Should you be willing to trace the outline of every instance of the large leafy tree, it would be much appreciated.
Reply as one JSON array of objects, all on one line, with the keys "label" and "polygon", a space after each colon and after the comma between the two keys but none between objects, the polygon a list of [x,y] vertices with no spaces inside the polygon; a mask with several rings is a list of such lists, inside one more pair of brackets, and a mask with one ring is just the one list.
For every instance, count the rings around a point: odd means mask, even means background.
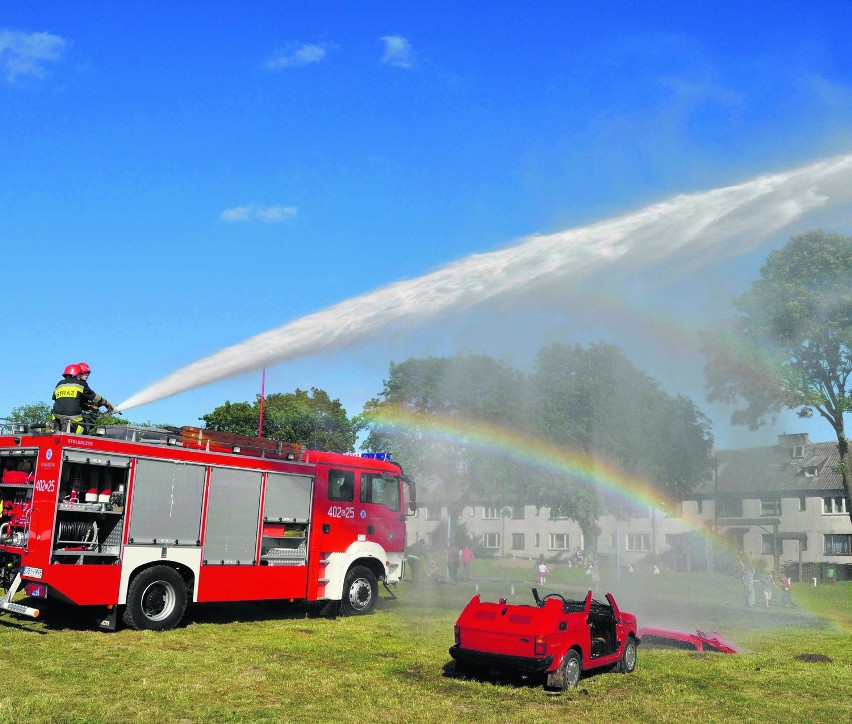
[{"label": "large leafy tree", "polygon": [[482,429],[487,426],[514,426],[522,417],[523,380],[520,373],[487,356],[474,355],[449,358],[410,359],[399,364],[392,363],[381,394],[366,404],[361,422],[369,432],[362,447],[374,450],[391,450],[407,471],[418,478],[422,489],[428,488],[447,505],[452,516],[457,517],[464,505],[474,498],[502,505],[520,501],[516,463],[499,455],[482,443],[488,436]]},{"label": "large leafy tree", "polygon": [[[264,398],[262,435],[267,438],[299,443],[312,449],[341,452],[353,452],[358,430],[357,422],[349,418],[339,399],[331,399],[326,391],[313,387],[310,392],[299,389],[292,393],[271,393]],[[257,435],[260,416],[260,396],[253,402],[227,402],[200,418],[208,429],[247,435]]]},{"label": "large leafy tree", "polygon": [[745,404],[734,412],[731,422],[755,429],[775,419],[782,408],[797,410],[800,417],[810,417],[816,412],[832,427],[837,439],[841,462],[840,467],[848,511],[852,520],[850,453],[844,426],[844,414],[851,410],[850,377],[852,370],[852,237],[815,230],[792,238],[784,247],[771,253],[750,290],[735,300],[735,315],[726,329],[711,332],[705,345],[708,361],[705,370],[709,400]]},{"label": "large leafy tree", "polygon": [[[415,359],[393,365],[382,394],[367,404],[363,418],[370,432],[365,444],[375,449],[391,449],[404,466],[426,485],[437,486],[437,493],[455,516],[472,499],[488,501],[498,506],[526,503],[547,507],[558,514],[578,520],[589,541],[597,539],[597,518],[608,509],[626,515],[628,511],[601,495],[593,479],[570,472],[572,465],[554,466],[552,459],[541,459],[539,467],[520,446],[545,439],[563,451],[576,451],[586,467],[596,458],[660,486],[662,496],[690,491],[707,469],[712,441],[707,420],[687,398],[665,395],[657,382],[634,367],[615,346],[597,345],[587,349],[557,345],[540,350],[534,374],[527,380],[521,373],[485,356]],[[502,449],[514,445],[518,455],[500,455]]]},{"label": "large leafy tree", "polygon": [[624,474],[646,481],[647,485],[658,490],[660,501],[688,493],[700,482],[709,467],[712,438],[709,421],[687,397],[667,395],[660,387],[659,382],[634,366],[617,347],[605,343],[587,347],[557,345],[540,349],[530,384],[533,414],[529,421],[541,435],[576,455],[579,465],[593,474],[585,477],[567,472],[550,473],[541,477],[540,502],[578,521],[588,541],[595,541],[598,531],[597,518],[606,511],[623,516],[631,514],[625,503],[602,495],[593,473],[599,460],[602,473],[612,465]]}]

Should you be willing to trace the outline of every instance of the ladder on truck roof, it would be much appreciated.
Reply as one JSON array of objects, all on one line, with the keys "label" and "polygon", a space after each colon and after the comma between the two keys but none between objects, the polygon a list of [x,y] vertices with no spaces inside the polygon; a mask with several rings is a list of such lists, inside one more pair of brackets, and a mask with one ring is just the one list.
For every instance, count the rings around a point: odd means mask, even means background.
[{"label": "ladder on truck roof", "polygon": [[206,429],[190,426],[182,426],[180,430],[180,444],[186,447],[191,447],[246,454],[252,456],[290,460],[300,460],[303,452],[303,445],[264,438]]}]

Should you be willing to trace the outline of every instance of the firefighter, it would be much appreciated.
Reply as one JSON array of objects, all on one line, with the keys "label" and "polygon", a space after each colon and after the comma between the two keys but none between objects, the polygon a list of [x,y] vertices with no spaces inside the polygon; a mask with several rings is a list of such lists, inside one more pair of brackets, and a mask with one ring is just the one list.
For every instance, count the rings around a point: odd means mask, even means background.
[{"label": "firefighter", "polygon": [[60,427],[64,427],[64,421],[70,420],[70,432],[78,434],[83,433],[83,412],[87,410],[97,410],[101,407],[105,407],[108,412],[113,412],[114,406],[107,400],[92,390],[88,384],[88,379],[91,369],[87,363],[83,362],[75,364],[68,365],[63,372],[63,379],[57,383],[52,397],[54,401],[53,412],[53,419]]}]

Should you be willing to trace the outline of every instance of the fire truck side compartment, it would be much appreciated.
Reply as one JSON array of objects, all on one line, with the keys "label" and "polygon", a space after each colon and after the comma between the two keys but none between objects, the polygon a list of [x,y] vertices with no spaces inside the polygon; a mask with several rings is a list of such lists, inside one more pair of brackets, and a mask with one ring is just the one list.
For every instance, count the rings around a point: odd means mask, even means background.
[{"label": "fire truck side compartment", "polygon": [[171,545],[199,545],[201,534],[201,518],[206,472],[206,466],[179,462],[138,459],[135,472],[129,536],[128,541],[132,545],[159,543]]},{"label": "fire truck side compartment", "polygon": [[207,509],[207,519],[202,557],[205,564],[254,564],[257,544],[262,476],[260,472],[214,467],[211,471]]}]

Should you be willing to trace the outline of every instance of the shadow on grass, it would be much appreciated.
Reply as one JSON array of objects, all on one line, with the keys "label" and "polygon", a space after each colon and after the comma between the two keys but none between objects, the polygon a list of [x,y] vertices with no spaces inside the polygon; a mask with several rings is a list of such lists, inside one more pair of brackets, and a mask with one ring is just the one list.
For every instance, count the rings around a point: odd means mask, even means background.
[{"label": "shadow on grass", "polygon": [[614,675],[612,669],[607,667],[589,670],[582,673],[578,687],[567,689],[563,692],[553,691],[545,689],[546,675],[541,674],[537,675],[524,676],[512,671],[466,668],[461,671],[457,670],[457,662],[451,661],[444,665],[442,676],[459,680],[512,688],[540,689],[548,695],[577,693],[588,696],[588,691],[583,688],[583,683],[603,675]]},{"label": "shadow on grass", "polygon": [[[336,618],[325,610],[327,602],[262,601],[256,602],[210,603],[189,605],[178,629],[194,624],[257,622],[307,619]],[[52,599],[47,601],[42,600],[37,603],[42,613],[37,620],[41,627],[36,629],[25,623],[18,623],[10,618],[0,618],[0,625],[11,626],[40,633],[46,633],[51,630],[74,631],[91,631],[97,629],[104,631],[98,624],[110,613],[104,606],[77,606]],[[117,631],[125,628],[120,611],[117,621]]]},{"label": "shadow on grass", "polygon": [[466,668],[457,671],[457,664],[454,660],[444,664],[442,676],[446,678],[452,678],[460,680],[474,681],[478,683],[515,688],[525,688],[532,689],[544,687],[545,679],[544,675],[523,676],[515,672],[500,670],[492,670],[481,668]]},{"label": "shadow on grass", "polygon": [[[287,620],[335,618],[337,605],[325,601],[317,602],[293,601],[251,601],[247,602],[194,604],[188,607],[181,626],[193,624],[262,622],[278,620]],[[335,609],[330,612],[323,609]]]},{"label": "shadow on grass", "polygon": [[14,619],[7,617],[0,617],[0,626],[4,629],[15,629],[24,632],[41,635],[45,635],[47,632],[39,629],[35,629],[25,624],[19,623]]}]

